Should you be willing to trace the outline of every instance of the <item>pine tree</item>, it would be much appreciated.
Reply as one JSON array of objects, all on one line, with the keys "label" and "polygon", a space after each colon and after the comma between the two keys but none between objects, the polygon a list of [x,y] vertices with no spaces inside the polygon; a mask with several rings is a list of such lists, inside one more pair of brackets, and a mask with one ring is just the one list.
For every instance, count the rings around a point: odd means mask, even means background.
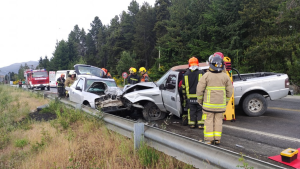
[{"label": "pine tree", "polygon": [[155,22],[155,13],[154,8],[151,7],[148,3],[144,3],[139,11],[136,16],[136,32],[134,36],[134,43],[133,41],[134,47],[134,51],[135,51],[140,62],[139,65],[148,68],[151,66],[150,60],[152,60],[155,44],[155,32],[151,30],[153,30]]}]

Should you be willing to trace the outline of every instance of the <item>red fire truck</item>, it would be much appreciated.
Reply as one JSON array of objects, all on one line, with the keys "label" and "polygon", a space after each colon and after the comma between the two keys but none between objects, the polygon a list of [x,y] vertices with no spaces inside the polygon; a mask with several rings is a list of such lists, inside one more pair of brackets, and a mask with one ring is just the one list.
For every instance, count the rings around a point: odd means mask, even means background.
[{"label": "red fire truck", "polygon": [[49,77],[48,72],[44,69],[34,70],[30,69],[26,69],[24,72],[24,76],[26,80],[25,79],[25,84],[28,89],[40,88],[41,90],[45,90],[46,87],[48,91],[49,89],[50,91]]}]

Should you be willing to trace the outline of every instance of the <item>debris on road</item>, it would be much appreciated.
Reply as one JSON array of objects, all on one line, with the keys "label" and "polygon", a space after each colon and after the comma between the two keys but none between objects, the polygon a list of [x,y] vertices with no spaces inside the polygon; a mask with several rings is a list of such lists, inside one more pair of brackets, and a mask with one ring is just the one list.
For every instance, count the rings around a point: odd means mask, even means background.
[{"label": "debris on road", "polygon": [[245,148],[243,146],[236,144],[236,147],[243,148]]}]

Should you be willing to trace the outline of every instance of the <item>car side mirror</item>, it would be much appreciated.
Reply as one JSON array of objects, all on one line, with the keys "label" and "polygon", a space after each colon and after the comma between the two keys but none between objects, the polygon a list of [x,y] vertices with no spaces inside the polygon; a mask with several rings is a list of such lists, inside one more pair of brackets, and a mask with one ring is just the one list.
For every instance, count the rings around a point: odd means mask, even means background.
[{"label": "car side mirror", "polygon": [[162,84],[159,86],[159,90],[165,90],[165,88],[164,84]]},{"label": "car side mirror", "polygon": [[82,89],[78,86],[74,89],[82,91]]}]

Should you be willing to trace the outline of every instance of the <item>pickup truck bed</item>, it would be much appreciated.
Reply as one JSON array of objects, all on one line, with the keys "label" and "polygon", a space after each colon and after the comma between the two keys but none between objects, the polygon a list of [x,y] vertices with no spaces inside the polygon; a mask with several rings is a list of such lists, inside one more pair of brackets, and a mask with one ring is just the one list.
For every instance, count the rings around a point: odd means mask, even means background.
[{"label": "pickup truck bed", "polygon": [[282,73],[262,72],[256,72],[258,73],[253,73],[237,75],[233,75],[234,87],[234,93],[235,105],[240,105],[243,109],[246,114],[250,116],[259,116],[263,114],[267,109],[267,101],[264,99],[269,96],[271,100],[279,99],[287,96],[289,92],[289,80],[287,75]]}]

